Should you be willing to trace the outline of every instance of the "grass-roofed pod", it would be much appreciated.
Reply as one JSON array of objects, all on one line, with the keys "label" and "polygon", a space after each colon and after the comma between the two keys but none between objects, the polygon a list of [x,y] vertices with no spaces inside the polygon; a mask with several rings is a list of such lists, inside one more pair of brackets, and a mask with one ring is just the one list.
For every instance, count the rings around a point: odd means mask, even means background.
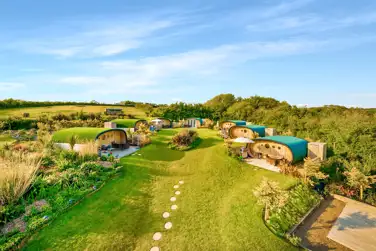
[{"label": "grass-roofed pod", "polygon": [[290,136],[270,136],[266,137],[254,139],[255,143],[248,145],[250,151],[254,157],[263,158],[269,158],[275,160],[284,160],[289,163],[293,163],[301,161],[307,156],[307,147],[308,143],[306,140]]},{"label": "grass-roofed pod", "polygon": [[139,120],[135,119],[117,119],[110,121],[116,123],[118,129],[119,128],[132,128],[136,125],[134,124]]},{"label": "grass-roofed pod", "polygon": [[255,125],[247,125],[245,126],[232,126],[229,130],[229,137],[233,139],[235,138],[242,137],[252,139],[265,136],[265,126]]},{"label": "grass-roofed pod", "polygon": [[70,128],[61,130],[56,132],[53,136],[53,140],[57,143],[63,143],[67,144],[71,141],[72,137],[76,137],[77,141],[76,144],[83,144],[89,141],[93,141],[97,143],[99,147],[103,146],[107,146],[111,145],[112,148],[128,148],[128,142],[126,132],[122,129],[94,128],[82,127],[77,128]]},{"label": "grass-roofed pod", "polygon": [[135,122],[134,127],[136,131],[139,127],[139,126],[143,124],[143,125],[148,126],[148,124],[147,120],[139,120]]}]

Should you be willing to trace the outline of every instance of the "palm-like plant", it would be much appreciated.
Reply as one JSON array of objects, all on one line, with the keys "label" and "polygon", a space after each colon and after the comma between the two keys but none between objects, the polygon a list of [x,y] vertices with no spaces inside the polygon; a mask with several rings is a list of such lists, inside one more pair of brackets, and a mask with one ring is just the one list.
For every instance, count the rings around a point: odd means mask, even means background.
[{"label": "palm-like plant", "polygon": [[313,183],[311,179],[314,178],[318,180],[325,179],[329,176],[325,174],[320,171],[321,165],[321,163],[316,159],[312,159],[308,157],[304,159],[304,181],[306,184],[310,184],[312,185]]},{"label": "palm-like plant", "polygon": [[69,143],[71,150],[74,150],[74,146],[77,144],[78,140],[78,136],[76,135],[72,135],[69,139]]},{"label": "palm-like plant", "polygon": [[372,187],[370,185],[374,183],[376,183],[376,175],[368,176],[361,172],[358,168],[354,167],[344,173],[347,178],[347,182],[350,187],[357,188],[360,190],[360,200],[363,200],[363,193],[364,189]]},{"label": "palm-like plant", "polygon": [[288,198],[288,193],[280,188],[279,184],[277,182],[271,181],[266,178],[264,178],[259,186],[255,188],[254,193],[258,200],[258,204],[266,206],[265,207],[265,220],[269,219],[270,210],[275,210],[275,209],[283,207],[286,203]]}]

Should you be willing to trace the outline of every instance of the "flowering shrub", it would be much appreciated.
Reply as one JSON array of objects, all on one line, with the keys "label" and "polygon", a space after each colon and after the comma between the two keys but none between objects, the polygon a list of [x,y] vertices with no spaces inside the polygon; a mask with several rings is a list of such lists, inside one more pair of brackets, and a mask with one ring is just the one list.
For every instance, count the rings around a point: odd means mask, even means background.
[{"label": "flowering shrub", "polygon": [[169,147],[172,149],[183,150],[181,151],[189,150],[195,147],[200,144],[201,140],[198,136],[198,135],[197,131],[184,129],[173,136],[173,137],[169,143]]}]

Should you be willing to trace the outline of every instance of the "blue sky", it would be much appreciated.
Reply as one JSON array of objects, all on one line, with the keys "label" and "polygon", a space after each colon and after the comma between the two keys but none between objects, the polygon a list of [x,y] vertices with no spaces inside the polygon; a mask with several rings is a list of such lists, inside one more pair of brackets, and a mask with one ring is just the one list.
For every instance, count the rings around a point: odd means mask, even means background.
[{"label": "blue sky", "polygon": [[128,100],[162,103],[170,103],[178,101],[193,102],[202,102],[220,93],[230,93],[245,97],[253,95],[270,96],[297,105],[304,104],[311,105],[338,104],[351,106],[376,107],[376,0],[290,0],[174,1],[74,0],[55,1],[47,0],[15,0],[0,2],[0,100],[9,97],[31,100],[68,100],[81,101],[94,99],[103,102],[113,102]]}]

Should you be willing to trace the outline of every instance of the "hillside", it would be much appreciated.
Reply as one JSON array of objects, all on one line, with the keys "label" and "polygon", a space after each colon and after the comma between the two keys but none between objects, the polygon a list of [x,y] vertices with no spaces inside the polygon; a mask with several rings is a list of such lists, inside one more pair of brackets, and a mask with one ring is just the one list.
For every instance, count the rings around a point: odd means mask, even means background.
[{"label": "hillside", "polygon": [[[99,112],[104,113],[105,109],[110,106],[102,105],[60,105],[58,106],[34,107],[16,108],[4,109],[0,109],[0,119],[5,119],[10,116],[16,116],[21,117],[25,113],[29,113],[31,118],[37,118],[42,115],[54,115],[60,113],[64,114],[68,114],[82,111],[85,113],[97,113]],[[145,112],[141,110],[134,107],[115,106],[111,106],[111,108],[122,108],[125,114],[134,116],[138,118],[145,118],[146,116]]]}]

